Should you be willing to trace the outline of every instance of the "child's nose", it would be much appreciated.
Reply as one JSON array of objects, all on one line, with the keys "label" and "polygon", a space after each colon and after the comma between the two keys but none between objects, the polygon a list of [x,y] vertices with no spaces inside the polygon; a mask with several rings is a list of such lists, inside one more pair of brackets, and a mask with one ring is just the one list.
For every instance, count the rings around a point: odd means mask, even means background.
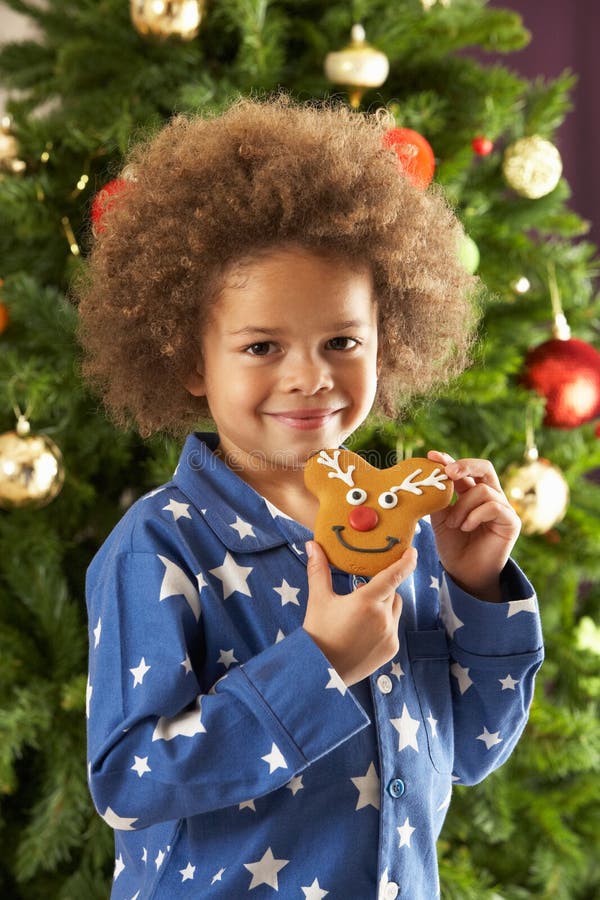
[{"label": "child's nose", "polygon": [[305,394],[310,395],[325,389],[329,389],[333,386],[333,382],[330,370],[326,361],[316,358],[303,356],[295,359],[289,358],[284,365],[284,387],[288,390],[298,390]]},{"label": "child's nose", "polygon": [[349,523],[355,530],[364,532],[369,531],[375,528],[379,521],[379,517],[377,511],[371,507],[360,506],[355,508],[350,512],[349,519]]}]

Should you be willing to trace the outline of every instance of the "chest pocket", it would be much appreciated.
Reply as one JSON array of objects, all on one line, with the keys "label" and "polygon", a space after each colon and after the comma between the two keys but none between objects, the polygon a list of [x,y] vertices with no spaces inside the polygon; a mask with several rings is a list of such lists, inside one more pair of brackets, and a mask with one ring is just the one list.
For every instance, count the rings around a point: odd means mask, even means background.
[{"label": "chest pocket", "polygon": [[454,748],[453,723],[447,638],[444,630],[438,629],[429,631],[415,631],[406,633],[408,653],[410,661],[424,728],[427,738],[429,756],[434,767],[440,774],[450,774],[453,768]]}]

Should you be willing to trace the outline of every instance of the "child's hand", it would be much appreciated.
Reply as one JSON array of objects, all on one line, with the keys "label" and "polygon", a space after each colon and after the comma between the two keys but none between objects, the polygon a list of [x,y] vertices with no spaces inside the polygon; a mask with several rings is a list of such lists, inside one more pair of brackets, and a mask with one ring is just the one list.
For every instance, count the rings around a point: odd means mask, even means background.
[{"label": "child's hand", "polygon": [[330,662],[345,683],[349,686],[368,676],[391,659],[398,652],[398,627],[403,602],[396,589],[415,569],[418,554],[413,547],[408,548],[401,558],[350,594],[340,596],[334,592],[328,561],[320,545],[313,541],[307,547],[309,558],[307,567],[309,587],[307,610],[303,626]]},{"label": "child's hand", "polygon": [[430,451],[427,458],[445,465],[445,472],[453,482],[458,499],[455,504],[430,515],[442,565],[460,587],[479,599],[496,602],[501,600],[499,577],[509,557],[520,531],[520,520],[506,498],[493,465],[488,460],[464,459],[456,461],[446,453]]}]

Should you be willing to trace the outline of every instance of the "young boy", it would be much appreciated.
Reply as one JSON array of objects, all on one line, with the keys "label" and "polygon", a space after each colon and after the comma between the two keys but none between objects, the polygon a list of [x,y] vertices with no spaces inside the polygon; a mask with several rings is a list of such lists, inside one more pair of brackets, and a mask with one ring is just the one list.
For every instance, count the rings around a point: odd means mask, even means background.
[{"label": "young boy", "polygon": [[375,407],[392,414],[399,399],[449,377],[465,365],[474,286],[456,258],[459,226],[439,195],[411,187],[382,141],[386,121],[337,108],[298,106],[281,97],[265,101],[241,100],[219,117],[175,121],[133,156],[133,177],[109,212],[90,262],[90,276],[79,292],[86,371],[119,422],[134,420],[144,435],[162,428],[179,434],[210,411],[217,433],[189,435],[172,481],[133,504],[96,556],[89,570],[90,666],[88,693],[90,787],[99,812],[115,830],[114,899],[271,897],[353,900],[429,900],[439,893],[435,844],[450,802],[452,783],[474,784],[507,759],[525,724],[543,648],[534,589],[509,557],[520,527],[489,462],[430,451],[453,482],[458,502],[419,524],[412,549],[368,582],[331,568],[312,536],[317,500],[304,488],[303,465],[316,450],[340,446]]}]

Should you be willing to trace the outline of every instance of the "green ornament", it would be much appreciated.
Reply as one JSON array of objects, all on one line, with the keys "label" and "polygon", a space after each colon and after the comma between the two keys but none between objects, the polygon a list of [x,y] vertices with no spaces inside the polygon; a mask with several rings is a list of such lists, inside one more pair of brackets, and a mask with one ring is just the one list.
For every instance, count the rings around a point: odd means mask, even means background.
[{"label": "green ornament", "polygon": [[470,274],[474,274],[478,268],[480,260],[480,253],[477,245],[472,238],[464,234],[459,242],[458,255],[460,261],[464,267]]}]

